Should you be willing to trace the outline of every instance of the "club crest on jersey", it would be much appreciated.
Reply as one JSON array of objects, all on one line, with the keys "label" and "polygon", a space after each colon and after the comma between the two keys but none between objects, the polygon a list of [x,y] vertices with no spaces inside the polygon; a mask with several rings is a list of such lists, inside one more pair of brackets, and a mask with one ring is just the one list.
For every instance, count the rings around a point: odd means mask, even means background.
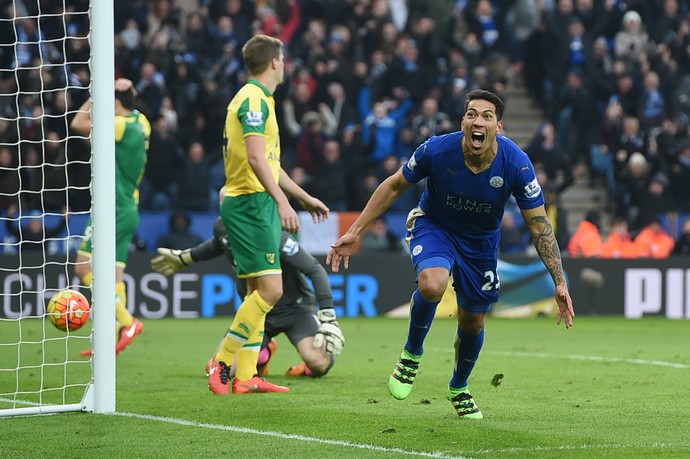
[{"label": "club crest on jersey", "polygon": [[272,265],[275,264],[276,258],[276,254],[274,253],[267,253],[266,252],[265,257],[268,263]]},{"label": "club crest on jersey", "polygon": [[537,197],[540,193],[541,192],[541,188],[536,178],[535,178],[527,184],[524,188],[524,193],[526,197],[531,199]]},{"label": "club crest on jersey", "polygon": [[491,187],[496,188],[500,188],[504,185],[504,181],[502,177],[498,176],[494,176],[490,178],[489,183]]},{"label": "club crest on jersey", "polygon": [[421,245],[417,245],[413,248],[412,253],[413,256],[419,255],[422,252],[423,248],[423,246]]},{"label": "club crest on jersey", "polygon": [[246,123],[251,126],[259,126],[264,123],[263,122],[263,114],[262,112],[248,111],[246,115]]}]

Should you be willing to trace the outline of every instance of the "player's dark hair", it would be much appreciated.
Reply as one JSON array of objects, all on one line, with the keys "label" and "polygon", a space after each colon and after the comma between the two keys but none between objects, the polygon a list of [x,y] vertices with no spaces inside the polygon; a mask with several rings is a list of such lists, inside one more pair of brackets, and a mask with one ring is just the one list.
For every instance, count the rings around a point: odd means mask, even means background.
[{"label": "player's dark hair", "polygon": [[128,110],[134,110],[135,106],[135,93],[133,88],[128,89],[130,90],[124,91],[119,91],[115,90],[115,99],[119,100],[123,107]]},{"label": "player's dark hair", "polygon": [[249,40],[242,48],[242,53],[245,65],[250,75],[258,75],[265,71],[271,63],[273,59],[278,59],[283,51],[283,45],[282,41],[276,38],[265,35],[256,35]]},{"label": "player's dark hair", "polygon": [[501,99],[495,94],[489,91],[480,89],[476,89],[469,92],[466,96],[464,111],[466,112],[468,108],[469,102],[473,100],[485,100],[491,103],[495,106],[495,111],[498,122],[502,119],[505,108],[505,105]]}]

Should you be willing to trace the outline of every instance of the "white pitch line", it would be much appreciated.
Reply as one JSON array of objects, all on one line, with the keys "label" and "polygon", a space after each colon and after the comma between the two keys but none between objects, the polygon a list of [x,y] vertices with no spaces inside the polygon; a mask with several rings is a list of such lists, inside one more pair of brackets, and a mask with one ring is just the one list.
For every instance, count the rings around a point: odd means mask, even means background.
[{"label": "white pitch line", "polygon": [[[680,369],[689,369],[690,365],[672,362],[656,360],[650,360],[626,358],[563,354],[558,354],[512,351],[495,351],[487,350],[482,353],[506,356],[533,357],[572,360],[609,362],[614,363],[626,363],[640,365],[657,366]],[[433,348],[433,352],[439,352],[454,353],[453,348]]]},{"label": "white pitch line", "polygon": [[40,406],[42,404],[35,402],[27,401],[16,399],[12,399],[1,397],[0,398],[0,402],[13,403],[24,405],[36,406]]},{"label": "white pitch line", "polygon": [[627,363],[641,365],[659,366],[680,369],[686,369],[690,368],[690,365],[664,361],[610,357],[594,356],[578,355],[564,355],[544,353],[536,353],[512,351],[485,351],[488,353],[497,355],[512,356],[537,357],[540,358],[554,358],[570,360],[593,361],[620,363]]},{"label": "white pitch line", "polygon": [[[221,430],[290,439],[308,442],[325,444],[390,453],[396,453],[413,456],[427,457],[445,459],[470,459],[466,456],[451,456],[438,452],[431,453],[418,451],[405,450],[398,448],[389,448],[372,445],[355,443],[344,441],[324,439],[293,434],[286,434],[278,432],[264,431],[241,427],[201,423],[194,421],[134,413],[118,412],[111,415],[158,421],[181,425]],[[590,445],[538,446],[531,448],[523,448],[515,447],[511,448],[487,449],[465,451],[461,453],[473,455],[490,455],[510,453],[540,452],[578,450],[613,449],[646,448],[656,449],[673,448],[690,448],[690,443],[654,443],[650,444],[614,444]],[[20,404],[39,405],[34,402],[0,398],[0,402],[7,401],[12,401]]]},{"label": "white pitch line", "polygon": [[577,445],[555,446],[537,446],[533,448],[522,448],[518,447],[493,449],[484,449],[468,451],[464,451],[465,454],[480,455],[486,454],[491,455],[511,453],[543,452],[558,451],[588,450],[603,449],[609,450],[618,449],[642,448],[651,449],[684,448],[690,447],[690,443],[661,443],[643,444],[639,443],[637,444],[613,444],[591,445]]},{"label": "white pitch line", "polygon": [[121,412],[117,412],[112,415],[164,422],[180,425],[205,428],[272,437],[295,440],[304,442],[325,444],[329,445],[388,453],[403,454],[403,455],[447,459],[469,459],[464,456],[450,456],[444,453],[438,452],[429,453],[429,452],[406,450],[398,448],[389,448],[375,445],[355,443],[347,441],[325,439],[294,434],[287,434],[279,432],[265,431],[242,427],[223,425],[202,423],[188,420],[134,413]]}]

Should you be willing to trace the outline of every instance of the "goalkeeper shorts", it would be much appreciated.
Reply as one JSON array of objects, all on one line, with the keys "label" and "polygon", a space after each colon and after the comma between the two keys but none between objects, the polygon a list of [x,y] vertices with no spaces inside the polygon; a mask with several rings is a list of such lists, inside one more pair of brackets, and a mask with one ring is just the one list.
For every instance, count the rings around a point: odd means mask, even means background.
[{"label": "goalkeeper shorts", "polygon": [[267,345],[271,338],[275,337],[281,333],[285,333],[292,344],[296,347],[301,340],[307,337],[312,337],[316,335],[320,323],[315,314],[315,307],[306,305],[298,305],[294,304],[274,308],[266,317],[265,326],[263,348]]}]

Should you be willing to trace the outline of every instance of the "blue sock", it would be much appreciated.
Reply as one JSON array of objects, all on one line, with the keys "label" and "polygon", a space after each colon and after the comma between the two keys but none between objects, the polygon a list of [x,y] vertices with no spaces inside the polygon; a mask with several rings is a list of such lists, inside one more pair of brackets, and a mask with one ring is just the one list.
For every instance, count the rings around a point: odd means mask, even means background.
[{"label": "blue sock", "polygon": [[408,338],[405,348],[409,353],[416,355],[423,355],[423,343],[429,331],[435,315],[436,308],[439,302],[430,302],[425,300],[417,288],[413,294]]},{"label": "blue sock", "polygon": [[484,328],[477,336],[462,331],[458,326],[457,335],[455,339],[455,355],[456,363],[454,372],[450,383],[450,387],[455,388],[462,388],[468,385],[468,379],[478,358],[484,339]]}]

